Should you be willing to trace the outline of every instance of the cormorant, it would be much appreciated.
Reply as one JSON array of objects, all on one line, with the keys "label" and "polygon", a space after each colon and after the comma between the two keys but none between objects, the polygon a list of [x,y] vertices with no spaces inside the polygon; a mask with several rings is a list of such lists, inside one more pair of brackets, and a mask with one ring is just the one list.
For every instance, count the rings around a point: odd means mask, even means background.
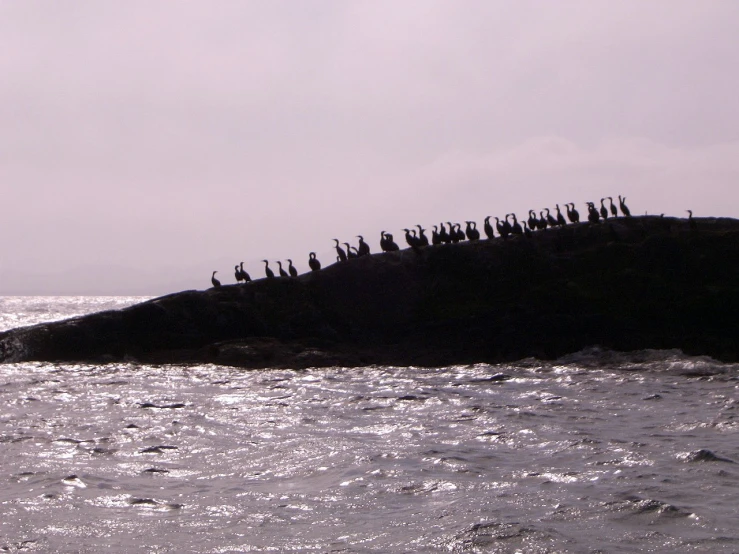
[{"label": "cormorant", "polygon": [[693,232],[695,232],[698,230],[696,221],[693,218],[693,214],[692,210],[686,210],[689,215],[688,221],[690,230]]},{"label": "cormorant", "polygon": [[568,211],[568,217],[572,223],[579,223],[579,212],[576,210],[574,202],[570,202],[572,203],[568,203],[572,206],[571,211],[569,208]]},{"label": "cormorant", "polygon": [[540,215],[539,222],[539,228],[540,230],[544,230],[548,227],[548,223],[543,211],[540,211],[539,214]]},{"label": "cormorant", "polygon": [[220,281],[216,278],[215,277],[215,273],[216,275],[217,271],[213,271],[211,279],[212,286],[215,287],[220,287],[221,285]]},{"label": "cormorant", "polygon": [[497,216],[495,217],[496,223],[496,227],[500,236],[506,240],[510,232],[509,228],[504,223],[500,221],[498,217]]},{"label": "cormorant", "polygon": [[549,208],[545,208],[546,213],[547,213],[546,217],[548,225],[548,226],[553,228],[557,226],[559,224],[558,223],[557,219],[553,217],[550,213],[550,209]]},{"label": "cormorant", "polygon": [[441,222],[439,228],[440,228],[439,232],[439,236],[440,242],[446,244],[450,242],[451,240],[449,235],[447,232],[443,222]]},{"label": "cormorant", "polygon": [[530,209],[529,212],[528,225],[531,230],[537,230],[539,227],[539,221],[536,217],[535,211]]},{"label": "cormorant", "polygon": [[243,266],[244,262],[240,262],[240,272],[243,280],[245,284],[246,283],[251,281],[251,277],[250,276],[243,268]]},{"label": "cormorant", "polygon": [[319,260],[317,260],[315,252],[310,252],[309,255],[309,259],[308,263],[311,270],[313,271],[317,271],[321,269],[321,265]]},{"label": "cormorant", "polygon": [[388,247],[388,251],[397,251],[399,250],[399,246],[395,243],[393,239],[393,235],[389,233],[386,233],[387,243]]},{"label": "cormorant", "polygon": [[618,212],[616,207],[613,202],[612,197],[606,197],[609,199],[610,203],[610,210],[612,217],[616,218],[618,216]]},{"label": "cormorant", "polygon": [[620,195],[618,196],[619,200],[619,204],[622,214],[627,217],[631,217],[630,211],[626,205],[625,202],[626,198],[624,195],[623,199]]},{"label": "cormorant", "polygon": [[281,261],[277,261],[277,263],[279,267],[279,271],[280,277],[289,277],[289,274],[283,269]]},{"label": "cormorant", "polygon": [[494,231],[492,225],[491,226],[489,219],[490,221],[491,216],[486,216],[484,220],[484,231],[488,239],[490,239],[494,238]]},{"label": "cormorant", "polygon": [[588,221],[591,223],[599,223],[600,219],[599,213],[592,202],[586,202],[588,209]]},{"label": "cormorant", "polygon": [[527,238],[531,238],[532,236],[532,232],[528,226],[527,225],[526,221],[524,221],[523,223],[522,221],[523,227],[523,232],[525,237]]},{"label": "cormorant", "polygon": [[275,277],[274,273],[268,266],[268,260],[261,260],[266,264],[265,267],[265,273],[267,278],[273,278]]},{"label": "cormorant", "polygon": [[559,226],[564,226],[566,225],[566,221],[560,210],[559,204],[556,204],[557,218],[557,222]]},{"label": "cormorant", "polygon": [[370,248],[368,244],[364,241],[363,236],[360,235],[356,237],[359,238],[359,245],[358,252],[359,256],[363,256],[371,254],[370,253]]},{"label": "cormorant", "polygon": [[438,226],[436,225],[432,225],[433,229],[432,233],[431,244],[435,246],[441,244],[441,242],[438,231]]},{"label": "cormorant", "polygon": [[604,221],[608,218],[608,211],[603,202],[604,202],[605,198],[601,198],[600,203],[601,204],[600,209],[600,215]]},{"label": "cormorant", "polygon": [[418,237],[415,234],[415,230],[410,230],[404,227],[406,241],[409,246],[414,248],[420,246]]},{"label": "cormorant", "polygon": [[466,221],[466,228],[465,232],[466,236],[469,241],[476,241],[480,239],[480,234],[476,227],[476,223],[472,221]]},{"label": "cormorant", "polygon": [[417,226],[419,230],[418,239],[418,244],[421,246],[428,246],[429,242],[428,238],[425,234],[425,229],[421,227],[423,226],[417,224],[416,226]]},{"label": "cormorant", "polygon": [[343,261],[347,261],[347,253],[340,247],[338,239],[335,238],[331,240],[334,240],[336,243],[335,248],[340,261],[345,262]]},{"label": "cormorant", "polygon": [[358,253],[352,252],[352,248],[348,242],[344,242],[346,243],[342,243],[346,246],[347,259],[354,259],[358,257]]},{"label": "cormorant", "polygon": [[235,265],[234,272],[235,270],[235,277],[238,285],[242,280],[243,279],[238,265]]},{"label": "cormorant", "polygon": [[288,270],[291,277],[297,277],[298,273],[297,269],[293,266],[293,263],[291,259],[286,259],[289,264]]},{"label": "cormorant", "polygon": [[464,231],[461,230],[461,226],[460,222],[455,224],[456,229],[454,230],[456,239],[457,242],[464,241],[466,238]]},{"label": "cormorant", "polygon": [[508,216],[510,216],[513,218],[513,222],[511,225],[511,233],[517,235],[521,235],[523,234],[523,230],[521,226],[517,221],[516,215],[514,214],[508,214],[506,217],[506,221]]},{"label": "cormorant", "polygon": [[380,247],[383,252],[388,252],[389,250],[389,243],[385,231],[381,231]]}]

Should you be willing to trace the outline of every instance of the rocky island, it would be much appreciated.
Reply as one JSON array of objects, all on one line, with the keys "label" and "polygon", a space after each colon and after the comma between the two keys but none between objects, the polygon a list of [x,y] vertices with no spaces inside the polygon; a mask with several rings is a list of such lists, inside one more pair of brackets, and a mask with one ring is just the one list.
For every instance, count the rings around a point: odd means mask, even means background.
[{"label": "rocky island", "polygon": [[527,357],[551,359],[595,345],[620,351],[678,348],[691,355],[707,355],[722,361],[739,362],[739,220],[724,218],[679,219],[668,217],[643,216],[569,225],[522,236],[414,248],[365,256],[292,278],[277,278],[166,295],[124,309],[0,332],[0,362],[32,361],[178,363],[215,363],[251,368],[275,367],[294,368],[382,364],[435,366],[466,363],[511,361]]}]

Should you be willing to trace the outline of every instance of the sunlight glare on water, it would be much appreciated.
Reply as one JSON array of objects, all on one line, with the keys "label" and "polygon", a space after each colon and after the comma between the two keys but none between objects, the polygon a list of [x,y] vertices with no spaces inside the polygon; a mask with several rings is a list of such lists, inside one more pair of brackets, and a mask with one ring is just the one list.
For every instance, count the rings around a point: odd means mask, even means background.
[{"label": "sunlight glare on water", "polygon": [[[212,365],[193,366],[118,364],[103,365],[30,363],[0,365],[0,481],[0,547],[8,551],[69,552],[407,552],[411,551],[474,552],[734,552],[739,550],[736,503],[739,451],[736,367],[671,351],[622,354],[591,349],[551,363],[533,360],[497,366],[324,368],[304,371],[239,369]],[[114,305],[83,300],[86,306]]]}]

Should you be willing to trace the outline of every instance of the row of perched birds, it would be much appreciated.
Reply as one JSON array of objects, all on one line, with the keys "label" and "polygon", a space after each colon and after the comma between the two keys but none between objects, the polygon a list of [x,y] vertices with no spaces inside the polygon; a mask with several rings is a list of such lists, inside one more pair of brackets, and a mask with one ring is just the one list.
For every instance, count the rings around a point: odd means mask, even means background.
[{"label": "row of perched birds", "polygon": [[[494,238],[496,229],[499,236],[505,239],[513,235],[532,236],[533,232],[566,225],[568,220],[572,223],[580,223],[580,215],[575,206],[574,202],[564,204],[567,220],[557,203],[555,216],[548,207],[540,211],[529,210],[527,219],[519,222],[515,214],[507,214],[503,220],[495,216],[495,230],[490,222],[491,216],[484,217],[483,231],[488,239]],[[430,240],[421,225],[415,225],[419,230],[404,228],[406,243],[412,248],[461,242],[466,239],[473,242],[482,238],[475,221],[466,221],[464,232],[460,223],[446,222],[448,230],[443,221],[438,225],[433,225],[433,231]],[[618,195],[618,209],[610,196],[600,199],[600,208],[596,207],[594,202],[586,202],[588,214],[586,219],[591,223],[598,223],[611,217],[618,217],[620,208],[621,215],[628,217],[632,215],[625,203],[626,198]],[[334,238],[337,262],[343,262],[370,254],[370,248],[362,236],[358,235],[359,242],[357,248],[346,242],[341,243],[338,239]],[[392,252],[400,249],[392,234],[381,231],[380,245],[382,252]],[[297,277],[298,273],[291,259],[287,259],[288,266],[285,270],[281,261],[277,261],[279,277]],[[237,284],[253,281],[241,263],[234,268]],[[321,270],[321,264],[314,252],[310,252],[308,263],[311,271]],[[262,260],[265,264],[265,276],[270,279],[276,277],[267,260]],[[213,287],[218,287],[222,284],[215,276],[218,271],[213,271],[211,279]],[[608,208],[604,203],[606,199],[610,202]]]}]

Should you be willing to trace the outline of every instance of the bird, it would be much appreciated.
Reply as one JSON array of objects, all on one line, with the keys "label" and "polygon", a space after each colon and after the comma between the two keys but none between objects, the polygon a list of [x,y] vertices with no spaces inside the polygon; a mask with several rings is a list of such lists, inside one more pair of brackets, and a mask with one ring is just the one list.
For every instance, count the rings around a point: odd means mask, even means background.
[{"label": "bird", "polygon": [[631,217],[630,211],[628,207],[627,207],[625,203],[626,198],[624,195],[623,199],[619,194],[618,196],[619,200],[619,204],[622,214],[627,217]]},{"label": "bird", "polygon": [[242,282],[243,278],[239,268],[239,265],[235,265],[234,269],[235,273],[235,276],[237,283],[238,284]]},{"label": "bird", "polygon": [[579,223],[579,212],[576,210],[574,201],[568,204],[571,205],[571,209],[568,208],[568,217],[572,223]]},{"label": "bird", "polygon": [[370,253],[370,248],[368,244],[364,241],[363,236],[360,235],[356,237],[359,238],[359,245],[358,252],[359,256],[363,256],[371,254]]},{"label": "bird", "polygon": [[353,259],[358,257],[357,253],[352,252],[352,248],[347,241],[346,243],[342,243],[346,246],[346,251],[347,259]]},{"label": "bird", "polygon": [[490,239],[494,238],[494,231],[492,225],[490,224],[490,220],[491,216],[486,216],[484,220],[484,231],[488,239]]},{"label": "bird", "polygon": [[293,266],[293,263],[291,259],[286,259],[289,264],[288,270],[291,277],[297,277],[298,273],[297,269]]},{"label": "bird", "polygon": [[525,237],[527,238],[531,238],[532,236],[532,232],[528,226],[527,225],[526,221],[524,221],[523,223],[522,221],[523,227],[523,232]]},{"label": "bird", "polygon": [[564,226],[566,225],[566,221],[560,210],[559,204],[556,204],[557,217],[556,218],[557,222],[559,226]]},{"label": "bird", "polygon": [[418,239],[420,247],[421,246],[428,246],[429,242],[428,238],[425,234],[425,229],[421,227],[423,226],[417,224],[416,226],[419,228]]},{"label": "bird", "polygon": [[343,250],[339,244],[339,240],[335,238],[331,240],[334,240],[336,243],[335,247],[339,260],[339,261],[343,262],[347,261],[347,253]]},{"label": "bird", "polygon": [[530,209],[529,212],[528,225],[531,230],[537,230],[539,227],[539,221],[536,215],[535,211]]},{"label": "bird", "polygon": [[310,252],[309,255],[309,259],[308,263],[311,270],[313,271],[317,271],[321,269],[321,265],[319,260],[317,259],[316,254],[315,252]]},{"label": "bird", "polygon": [[218,271],[213,271],[211,279],[212,286],[215,287],[220,287],[221,285],[220,281],[215,277],[215,275],[217,272]]},{"label": "bird", "polygon": [[611,214],[614,218],[618,216],[618,212],[616,206],[614,205],[612,197],[606,197],[609,199],[610,203],[610,210]]},{"label": "bird", "polygon": [[599,214],[594,205],[594,203],[590,202],[586,202],[588,209],[588,221],[591,223],[599,223],[600,219]]},{"label": "bird", "polygon": [[466,238],[465,232],[461,230],[461,225],[460,223],[456,223],[455,236],[456,236],[457,242],[464,241]]},{"label": "bird", "polygon": [[480,236],[479,230],[477,230],[475,221],[466,221],[466,228],[465,232],[466,236],[469,241],[475,241],[479,240]]},{"label": "bird", "polygon": [[558,221],[550,214],[550,209],[548,208],[543,209],[547,212],[546,218],[549,227],[555,227],[558,225]]},{"label": "bird", "polygon": [[698,229],[697,228],[697,224],[694,218],[693,219],[693,214],[692,210],[686,210],[689,215],[688,221],[690,230],[695,233]]},{"label": "bird", "polygon": [[244,262],[240,262],[240,271],[242,279],[245,283],[250,282],[251,278],[249,274],[243,269],[243,266]]},{"label": "bird", "polygon": [[419,246],[418,238],[416,234],[415,230],[410,230],[406,228],[403,228],[403,231],[405,231],[405,238],[408,245],[415,248],[415,247]]},{"label": "bird", "polygon": [[281,261],[277,261],[277,263],[279,267],[279,271],[280,277],[289,277],[289,274],[283,269]]},{"label": "bird", "polygon": [[275,277],[274,273],[268,266],[268,260],[264,259],[266,260],[261,260],[266,264],[265,267],[265,271],[266,277],[271,279]]},{"label": "bird", "polygon": [[539,229],[544,230],[548,227],[548,223],[543,211],[540,211],[539,214],[540,215],[539,222]]},{"label": "bird", "polygon": [[509,225],[508,226],[508,227],[504,223],[500,221],[498,217],[495,217],[496,223],[496,227],[499,234],[502,238],[507,239],[508,235],[510,234]]},{"label": "bird", "polygon": [[606,207],[604,206],[604,202],[605,198],[601,198],[600,201],[601,206],[600,207],[600,215],[604,221],[608,218],[608,211]]},{"label": "bird", "polygon": [[389,242],[386,236],[386,232],[383,230],[381,233],[380,246],[382,251],[385,252],[391,251],[389,249]]},{"label": "bird", "polygon": [[515,214],[507,214],[506,221],[508,216],[509,215],[513,218],[513,222],[511,225],[511,233],[517,235],[521,235],[523,234],[523,230],[521,226],[517,221]]},{"label": "bird", "polygon": [[432,245],[437,245],[441,244],[441,240],[439,234],[437,225],[433,225],[432,237],[431,242]]},{"label": "bird", "polygon": [[447,244],[452,241],[445,227],[443,222],[441,222],[439,228],[439,238],[441,243]]},{"label": "bird", "polygon": [[393,239],[393,235],[389,233],[385,233],[388,241],[388,251],[397,251],[399,250],[399,246],[395,243]]}]

